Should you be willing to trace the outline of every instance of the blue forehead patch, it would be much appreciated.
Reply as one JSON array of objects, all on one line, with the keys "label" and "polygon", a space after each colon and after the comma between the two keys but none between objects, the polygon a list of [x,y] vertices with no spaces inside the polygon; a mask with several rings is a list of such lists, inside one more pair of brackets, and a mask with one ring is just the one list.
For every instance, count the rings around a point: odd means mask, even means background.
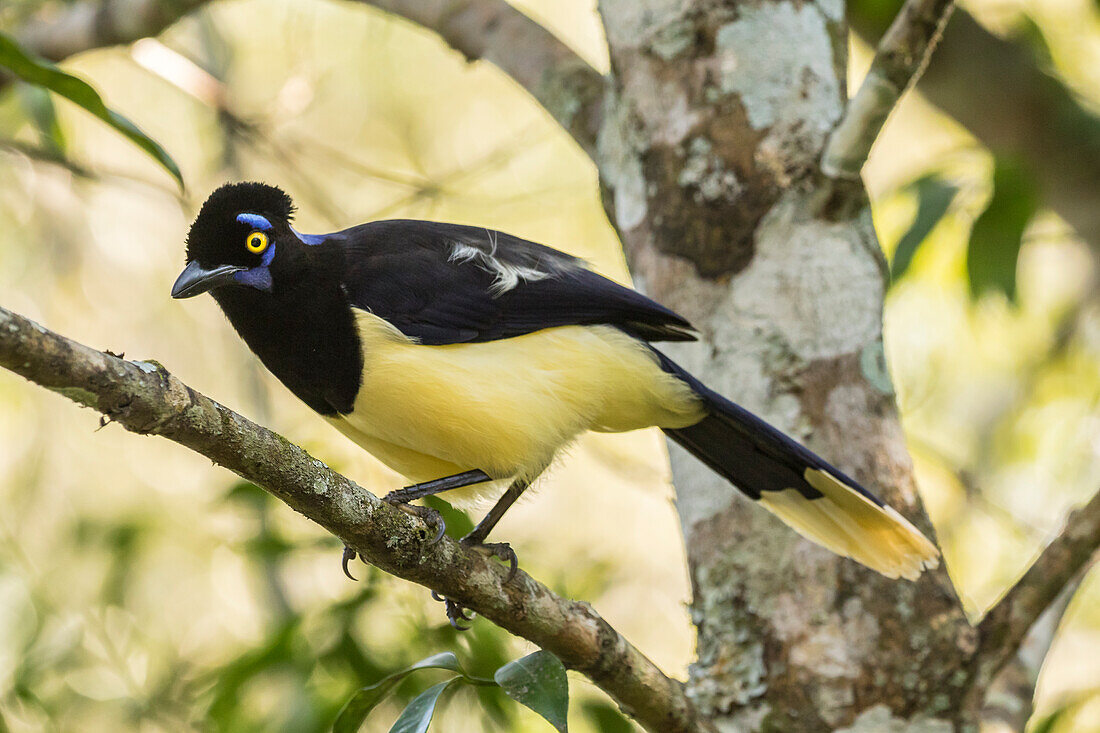
[{"label": "blue forehead patch", "polygon": [[235,218],[238,222],[249,225],[255,229],[263,231],[269,231],[273,228],[270,222],[264,217],[258,214],[246,213],[241,213]]}]

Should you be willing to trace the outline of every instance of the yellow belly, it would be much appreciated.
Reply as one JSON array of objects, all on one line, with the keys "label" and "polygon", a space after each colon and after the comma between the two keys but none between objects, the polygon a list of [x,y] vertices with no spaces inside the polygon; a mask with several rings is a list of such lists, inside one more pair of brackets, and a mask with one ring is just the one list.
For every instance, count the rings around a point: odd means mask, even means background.
[{"label": "yellow belly", "polygon": [[364,377],[352,413],[328,419],[347,436],[413,483],[478,468],[496,479],[534,478],[550,464],[556,452],[586,430],[619,432],[657,425],[672,428],[693,424],[704,416],[700,402],[683,382],[665,373],[645,346],[615,328],[604,326],[571,326],[548,329],[514,338],[482,343],[424,346],[404,336],[387,322],[365,311],[355,311],[364,354]]}]

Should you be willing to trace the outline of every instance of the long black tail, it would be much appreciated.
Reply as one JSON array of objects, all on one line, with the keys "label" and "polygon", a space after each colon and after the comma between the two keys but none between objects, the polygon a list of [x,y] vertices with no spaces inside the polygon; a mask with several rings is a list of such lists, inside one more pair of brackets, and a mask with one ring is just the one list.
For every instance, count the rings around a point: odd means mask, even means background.
[{"label": "long black tail", "polygon": [[912,525],[845,474],[759,418],[710,389],[655,349],[664,370],[686,381],[705,402],[709,414],[701,422],[685,428],[665,429],[666,434],[705,464],[807,538],[840,555],[847,556],[887,576],[916,579],[923,569],[938,565],[938,549]]}]

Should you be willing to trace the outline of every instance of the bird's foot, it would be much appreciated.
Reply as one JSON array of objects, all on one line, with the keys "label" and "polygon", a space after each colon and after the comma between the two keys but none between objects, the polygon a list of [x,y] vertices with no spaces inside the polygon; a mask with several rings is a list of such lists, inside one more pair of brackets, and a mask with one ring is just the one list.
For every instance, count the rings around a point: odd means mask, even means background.
[{"label": "bird's foot", "polygon": [[469,549],[477,551],[497,558],[507,563],[509,568],[505,583],[512,582],[518,570],[518,557],[508,542],[498,542],[486,543],[477,538],[472,538],[468,535],[460,540],[461,544]]},{"label": "bird's foot", "polygon": [[436,544],[442,539],[446,530],[446,524],[441,514],[433,508],[421,505],[413,505],[398,496],[399,492],[395,490],[381,499],[404,512],[420,519],[431,529],[435,529],[435,534],[429,542],[429,546]]},{"label": "bird's foot", "polygon": [[[396,492],[385,495],[382,500],[409,514],[422,520],[428,526],[429,530],[434,530],[435,534],[429,541],[429,546],[437,544],[445,534],[446,524],[441,515],[438,511],[426,506],[408,504],[398,498],[393,497]],[[352,548],[345,545],[342,558],[342,568],[345,575],[354,582],[356,578],[349,572],[348,563],[357,558],[357,552]]]},{"label": "bird's foot", "polygon": [[354,582],[358,580],[349,572],[348,563],[357,557],[357,552],[349,546],[345,545],[344,547],[342,559],[342,568],[345,575]]},{"label": "bird's foot", "polygon": [[467,613],[472,611],[461,604],[451,599],[445,597],[433,590],[430,596],[435,600],[444,603],[446,615],[451,626],[458,631],[464,631],[469,629],[469,626],[463,626],[458,622],[462,621],[469,622],[473,620],[473,616],[468,616]]},{"label": "bird's foot", "polygon": [[[518,569],[518,558],[515,552],[508,543],[504,542],[485,543],[478,539],[467,536],[459,542],[466,547],[498,558],[509,564],[508,574],[505,579],[505,583],[511,582],[514,578]],[[447,617],[452,627],[460,631],[468,630],[469,626],[464,626],[459,622],[469,622],[473,620],[472,616],[466,614],[471,610],[455,600],[445,597],[433,590],[431,594],[433,599],[444,603]]]}]

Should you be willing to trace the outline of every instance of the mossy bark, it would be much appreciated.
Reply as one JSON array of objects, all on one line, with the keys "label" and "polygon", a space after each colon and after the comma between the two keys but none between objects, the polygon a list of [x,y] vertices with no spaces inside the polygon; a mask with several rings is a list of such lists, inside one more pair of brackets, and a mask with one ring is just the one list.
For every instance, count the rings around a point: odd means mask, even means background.
[{"label": "mossy bark", "polygon": [[[677,0],[600,0],[611,52],[612,80],[598,157],[609,216],[622,237],[637,284],[690,319],[703,333],[702,343],[669,348],[675,358],[715,388],[804,441],[931,532],[917,493],[883,356],[881,326],[886,275],[865,195],[859,186],[834,187],[818,170],[822,149],[844,110],[847,36],[841,2],[760,1],[734,4],[684,3]],[[690,670],[689,695],[723,729],[768,731],[885,730],[886,721],[922,721],[920,730],[948,730],[971,721],[973,711],[963,709],[971,678],[967,667],[978,642],[943,567],[914,583],[889,580],[807,543],[674,446],[673,469],[694,594],[692,612],[698,631],[698,659]]]}]

